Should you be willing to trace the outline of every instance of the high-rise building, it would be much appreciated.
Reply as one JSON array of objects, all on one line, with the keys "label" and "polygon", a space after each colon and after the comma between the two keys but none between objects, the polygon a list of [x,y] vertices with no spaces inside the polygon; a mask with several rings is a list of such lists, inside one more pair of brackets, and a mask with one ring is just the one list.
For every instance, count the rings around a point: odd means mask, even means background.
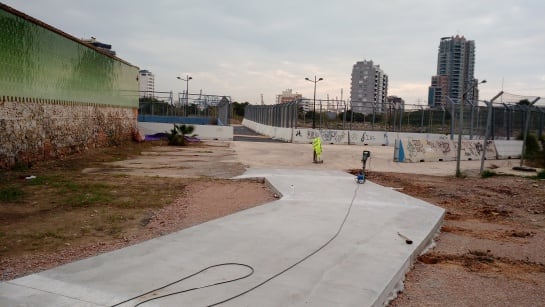
[{"label": "high-rise building", "polygon": [[353,67],[351,81],[351,95],[352,111],[365,114],[370,114],[374,112],[379,113],[383,113],[385,109],[388,85],[388,77],[379,66],[381,65],[374,65],[372,60],[364,60],[356,63]]},{"label": "high-rise building", "polygon": [[[428,94],[428,106],[435,107],[448,104],[446,96],[450,97],[453,101],[459,101],[464,93],[478,82],[474,77],[475,57],[475,43],[471,40],[466,40],[464,36],[457,35],[450,37],[443,37],[440,42],[437,61],[437,72],[435,76],[432,76],[431,83]],[[478,90],[476,85],[471,91],[466,93],[466,100],[472,101],[478,99]]]},{"label": "high-rise building", "polygon": [[139,73],[139,82],[140,98],[144,97],[153,98],[154,96],[154,74],[147,70],[140,70]]}]

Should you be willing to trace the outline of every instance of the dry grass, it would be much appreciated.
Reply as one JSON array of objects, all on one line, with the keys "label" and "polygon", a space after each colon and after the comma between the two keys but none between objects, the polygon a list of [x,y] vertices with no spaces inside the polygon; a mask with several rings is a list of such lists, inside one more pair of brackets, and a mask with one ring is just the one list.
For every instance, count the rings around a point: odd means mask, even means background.
[{"label": "dry grass", "polygon": [[[183,192],[188,179],[166,178],[100,174],[83,174],[82,170],[87,167],[96,167],[99,163],[120,160],[137,155],[152,144],[128,143],[118,147],[91,150],[83,154],[71,156],[63,160],[35,164],[32,168],[4,171],[0,175],[0,256],[14,256],[31,253],[53,252],[63,246],[73,246],[119,239],[132,234],[145,225],[151,211],[162,207],[170,203]],[[36,176],[36,179],[24,179],[29,176]]]}]

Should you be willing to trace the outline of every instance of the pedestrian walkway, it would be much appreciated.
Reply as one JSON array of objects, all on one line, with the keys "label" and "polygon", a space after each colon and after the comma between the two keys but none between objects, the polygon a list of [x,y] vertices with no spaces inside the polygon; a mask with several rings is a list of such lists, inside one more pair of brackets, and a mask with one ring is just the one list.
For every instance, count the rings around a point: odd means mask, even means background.
[{"label": "pedestrian walkway", "polygon": [[233,141],[256,142],[269,142],[284,143],[280,140],[276,140],[264,135],[259,134],[256,132],[242,125],[232,125],[234,130],[233,135]]},{"label": "pedestrian walkway", "polygon": [[0,284],[0,301],[2,306],[269,306],[381,306],[391,298],[401,286],[403,277],[418,254],[429,245],[443,218],[444,210],[430,204],[368,181],[364,184],[357,184],[352,176],[344,172],[332,170],[249,169],[242,177],[264,177],[281,196],[279,200],[246,210],[149,241]]}]

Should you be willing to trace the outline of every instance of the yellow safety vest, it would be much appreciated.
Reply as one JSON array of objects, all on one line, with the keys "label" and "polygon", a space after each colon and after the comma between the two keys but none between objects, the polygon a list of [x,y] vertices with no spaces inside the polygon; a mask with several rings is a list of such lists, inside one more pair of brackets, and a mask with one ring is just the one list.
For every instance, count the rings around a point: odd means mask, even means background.
[{"label": "yellow safety vest", "polygon": [[314,150],[318,158],[319,158],[322,152],[321,141],[320,137],[316,137],[318,138],[314,138],[312,143],[313,147]]}]

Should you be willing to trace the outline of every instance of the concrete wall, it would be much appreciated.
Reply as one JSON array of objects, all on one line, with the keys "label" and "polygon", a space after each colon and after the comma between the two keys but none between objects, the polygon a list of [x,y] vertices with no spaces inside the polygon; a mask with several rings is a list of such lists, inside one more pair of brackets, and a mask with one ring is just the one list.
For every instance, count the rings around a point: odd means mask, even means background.
[{"label": "concrete wall", "polygon": [[[401,139],[397,142],[393,160],[400,162],[426,162],[449,161],[455,161],[457,157],[457,151],[458,145],[457,141],[445,140],[408,139]],[[483,148],[483,140],[462,140],[461,145],[461,160],[480,160]],[[485,158],[488,159],[496,159],[497,156],[494,141],[488,141]]]},{"label": "concrete wall", "polygon": [[0,72],[0,95],[5,96],[68,101],[73,102],[101,104],[138,108],[138,68],[118,58],[106,54],[89,45],[83,43],[78,39],[33,18],[4,5],[0,4]]},{"label": "concrete wall", "polygon": [[[196,134],[198,138],[205,140],[233,140],[233,126],[200,125],[191,125],[195,128],[193,134]],[[173,124],[165,123],[138,122],[138,128],[142,136],[148,135],[152,135],[158,133],[168,132],[173,129]]]},{"label": "concrete wall", "polygon": [[[241,124],[261,134],[287,142],[300,143],[312,143],[313,138],[320,137],[324,144],[345,144],[383,146],[395,146],[394,161],[405,162],[444,161],[456,161],[457,147],[457,134],[451,141],[450,136],[442,134],[430,134],[365,131],[295,128],[280,128],[268,126],[245,119]],[[485,159],[499,159],[520,158],[522,147],[522,141],[509,141],[496,140],[488,142]],[[483,147],[483,140],[469,140],[467,135],[462,137],[461,160],[480,160]]]},{"label": "concrete wall", "polygon": [[17,164],[58,157],[92,147],[113,145],[131,139],[131,134],[135,131],[137,123],[136,119],[138,107],[138,68],[114,56],[109,55],[63,32],[12,8],[0,3],[0,76],[0,168],[8,168]]},{"label": "concrete wall", "polygon": [[18,164],[27,164],[36,161],[58,158],[74,153],[84,151],[90,148],[118,145],[124,141],[130,139],[136,128],[136,109],[79,104],[26,101],[19,100],[15,101],[0,99],[0,144],[0,168],[9,168]]},{"label": "concrete wall", "polygon": [[363,145],[386,146],[394,146],[395,140],[400,138],[404,139],[409,138],[423,138],[431,140],[447,140],[448,136],[441,134],[429,134],[405,133],[373,131],[362,131],[344,130],[322,129],[296,128],[282,128],[274,127],[262,124],[246,119],[241,123],[245,126],[259,133],[270,137],[288,142],[299,143],[311,143],[314,138],[319,136],[325,144],[348,144]]},{"label": "concrete wall", "polygon": [[523,144],[523,140],[495,140],[494,142],[496,146],[497,154],[497,159],[520,159],[522,151]]}]

